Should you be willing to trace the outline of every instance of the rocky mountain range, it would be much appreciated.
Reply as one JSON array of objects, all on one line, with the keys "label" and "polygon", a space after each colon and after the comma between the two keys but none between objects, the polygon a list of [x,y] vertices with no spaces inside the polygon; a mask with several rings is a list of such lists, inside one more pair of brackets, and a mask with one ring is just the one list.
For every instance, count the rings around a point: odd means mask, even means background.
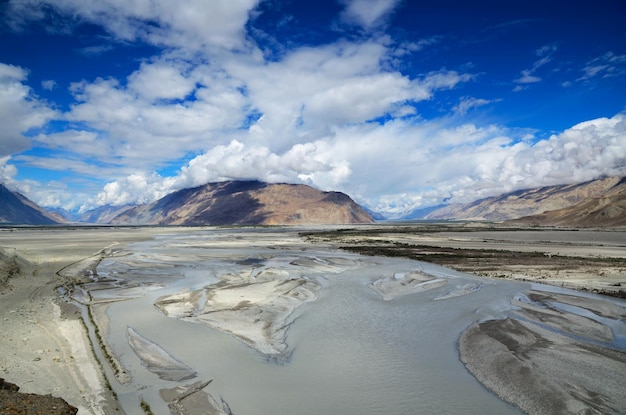
[{"label": "rocky mountain range", "polygon": [[[613,226],[604,222],[592,225],[593,221],[603,219],[599,216],[595,217],[583,218],[585,212],[590,212],[590,207],[577,206],[586,203],[601,205],[606,209],[613,205],[611,209],[611,223],[620,223],[619,215],[615,209],[620,209],[618,203],[620,192],[626,187],[625,178],[619,177],[605,177],[583,183],[549,186],[522,190],[482,199],[466,204],[452,204],[436,210],[425,215],[424,219],[437,220],[456,220],[505,221],[530,216],[535,218],[532,223],[542,224],[542,218],[546,218],[546,225],[551,225],[547,221],[548,216],[552,218],[552,214],[547,216],[535,217],[546,212],[562,209],[569,209],[570,214],[560,213],[556,216],[562,218],[560,224],[570,226]],[[582,209],[578,214],[570,213]]]},{"label": "rocky mountain range", "polygon": [[136,206],[134,205],[114,206],[110,205],[106,205],[87,211],[82,214],[75,217],[75,221],[86,223],[107,224],[111,222],[114,218],[127,210],[131,209]]},{"label": "rocky mountain range", "polygon": [[109,223],[119,225],[280,225],[372,223],[372,217],[348,196],[338,192],[324,192],[305,185],[297,184],[270,184],[258,181],[228,181],[216,183],[210,183],[199,187],[181,190],[168,195],[157,201],[146,205],[137,206],[127,210],[112,219]]},{"label": "rocky mountain range", "polygon": [[622,178],[616,185],[612,187],[602,194],[594,197],[588,198],[574,205],[560,209],[547,211],[542,213],[508,221],[508,223],[520,225],[541,226],[566,226],[589,227],[611,227],[626,226],[626,178]]},{"label": "rocky mountain range", "polygon": [[[149,204],[136,206],[103,206],[71,219],[86,223],[125,225],[279,225],[370,223],[384,218],[379,214],[363,209],[348,196],[338,192],[323,192],[305,185],[289,184],[270,184],[257,181],[225,181],[177,191]],[[551,186],[521,190],[468,203],[434,207],[413,211],[406,219],[490,221],[532,226],[609,227],[626,226],[626,177],[605,177],[582,183]],[[61,215],[47,211],[25,197],[0,185],[0,223],[11,224],[46,225],[68,223]]]},{"label": "rocky mountain range", "polygon": [[63,217],[48,211],[42,208],[24,196],[19,193],[11,191],[0,183],[0,223],[10,224],[47,225],[64,223],[65,221]]}]

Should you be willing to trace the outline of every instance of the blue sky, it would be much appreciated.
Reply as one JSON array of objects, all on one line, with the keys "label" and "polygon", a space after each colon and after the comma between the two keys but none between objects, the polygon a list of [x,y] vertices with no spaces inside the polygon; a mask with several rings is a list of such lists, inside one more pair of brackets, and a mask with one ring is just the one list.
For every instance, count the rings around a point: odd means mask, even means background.
[{"label": "blue sky", "polygon": [[326,0],[316,2],[264,0],[124,0],[4,0],[0,6],[0,182],[46,207],[83,210],[106,204],[146,203],[178,189],[229,179],[256,179],[272,182],[305,183],[321,189],[345,191],[363,205],[392,217],[445,201],[462,202],[523,188],[588,180],[604,175],[626,175],[626,3],[620,0],[515,2],[490,1]]}]

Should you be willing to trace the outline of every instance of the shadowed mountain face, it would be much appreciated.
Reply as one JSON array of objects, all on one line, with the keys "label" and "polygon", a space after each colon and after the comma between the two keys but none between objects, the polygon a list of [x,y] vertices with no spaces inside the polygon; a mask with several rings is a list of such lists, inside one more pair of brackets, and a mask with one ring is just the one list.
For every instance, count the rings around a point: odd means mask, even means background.
[{"label": "shadowed mountain face", "polygon": [[314,224],[373,223],[371,216],[345,194],[337,192],[323,192],[304,185],[278,184],[269,184],[257,181],[228,181],[177,191],[153,203],[132,208],[115,217],[110,223],[120,225],[137,225],[141,224],[162,225],[288,225]]},{"label": "shadowed mountain face", "polygon": [[[453,204],[437,210],[426,215],[426,219],[480,220],[493,221],[503,221],[541,214],[544,212],[568,208],[572,208],[581,203],[598,203],[601,198],[605,209],[612,205],[619,209],[619,203],[615,205],[619,196],[614,201],[612,196],[608,199],[602,199],[608,195],[614,195],[617,190],[625,188],[624,179],[620,177],[606,177],[599,179],[577,184],[561,185],[522,190],[479,200],[468,204]],[[582,218],[571,216],[564,217],[560,225],[575,226],[616,226],[609,224],[602,224],[601,220],[597,225],[591,224],[602,217],[584,219],[585,224],[579,223]],[[617,213],[611,207],[615,224],[619,222]]]},{"label": "shadowed mountain face", "polygon": [[9,224],[46,225],[64,223],[65,221],[61,216],[51,213],[43,209],[19,193],[8,190],[5,186],[0,184],[0,223]]}]

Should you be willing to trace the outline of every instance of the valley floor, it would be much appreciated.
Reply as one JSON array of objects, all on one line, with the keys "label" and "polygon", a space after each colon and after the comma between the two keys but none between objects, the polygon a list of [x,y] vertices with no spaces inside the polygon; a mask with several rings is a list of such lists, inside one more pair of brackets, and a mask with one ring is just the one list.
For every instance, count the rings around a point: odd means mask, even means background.
[{"label": "valley floor", "polygon": [[[80,409],[78,414],[94,414],[123,413],[109,387],[101,365],[95,355],[79,310],[59,299],[59,287],[92,278],[99,259],[131,242],[146,240],[163,233],[182,233],[189,230],[184,228],[32,228],[0,229],[0,377],[20,386],[22,392],[59,396]],[[402,256],[435,263],[466,272],[488,277],[520,279],[622,297],[626,295],[626,231],[511,229],[449,225],[412,224],[408,225],[374,225],[345,228],[310,229],[299,234],[311,243],[327,245],[370,255]],[[472,327],[462,338],[462,358],[469,359],[467,352],[486,339],[480,332],[488,333],[490,326],[481,325]],[[477,378],[488,385],[495,368],[484,368],[479,361],[463,361]],[[503,325],[502,330],[519,331],[525,327],[505,327],[507,323],[496,323]],[[620,367],[626,364],[620,351]],[[526,337],[540,336],[525,332]]]},{"label": "valley floor", "polygon": [[311,241],[330,243],[343,249],[369,255],[394,256],[410,258],[438,264],[464,272],[487,277],[512,279],[536,282],[562,287],[626,298],[626,230],[605,230],[538,228],[508,228],[471,224],[421,224],[388,224],[340,229],[335,231],[311,232],[303,234]]}]

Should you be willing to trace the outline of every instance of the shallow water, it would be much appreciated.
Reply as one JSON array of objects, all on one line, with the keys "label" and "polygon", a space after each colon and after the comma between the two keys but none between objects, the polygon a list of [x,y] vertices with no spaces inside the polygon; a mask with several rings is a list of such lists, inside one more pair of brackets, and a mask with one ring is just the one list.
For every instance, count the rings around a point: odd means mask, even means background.
[{"label": "shallow water", "polygon": [[[145,368],[128,344],[126,334],[128,325],[198,373],[198,378],[179,384],[214,379],[205,391],[227,402],[235,415],[294,414],[520,414],[519,410],[504,402],[488,391],[469,374],[459,359],[457,341],[461,332],[473,322],[507,315],[512,297],[530,286],[524,283],[480,279],[430,264],[396,258],[366,257],[303,243],[292,230],[262,229],[202,230],[186,235],[167,236],[129,246],[130,255],[104,260],[98,268],[99,276],[117,278],[132,287],[92,292],[95,299],[123,295],[129,300],[112,303],[107,310],[111,321],[107,340],[133,379],[124,386],[112,381],[125,411],[130,415],[143,413],[139,406],[140,397],[147,401],[155,413],[168,413],[167,407],[158,394],[159,389],[175,387],[177,382],[162,380]],[[217,282],[220,274],[257,270],[261,266],[271,266],[313,279],[322,285],[318,299],[295,310],[297,317],[287,334],[290,357],[279,362],[270,360],[231,336],[199,324],[168,318],[153,306],[156,299],[189,288],[196,289]],[[417,270],[449,280],[440,288],[383,301],[367,284],[395,273]],[[472,283],[480,288],[465,295],[435,300]]]}]

